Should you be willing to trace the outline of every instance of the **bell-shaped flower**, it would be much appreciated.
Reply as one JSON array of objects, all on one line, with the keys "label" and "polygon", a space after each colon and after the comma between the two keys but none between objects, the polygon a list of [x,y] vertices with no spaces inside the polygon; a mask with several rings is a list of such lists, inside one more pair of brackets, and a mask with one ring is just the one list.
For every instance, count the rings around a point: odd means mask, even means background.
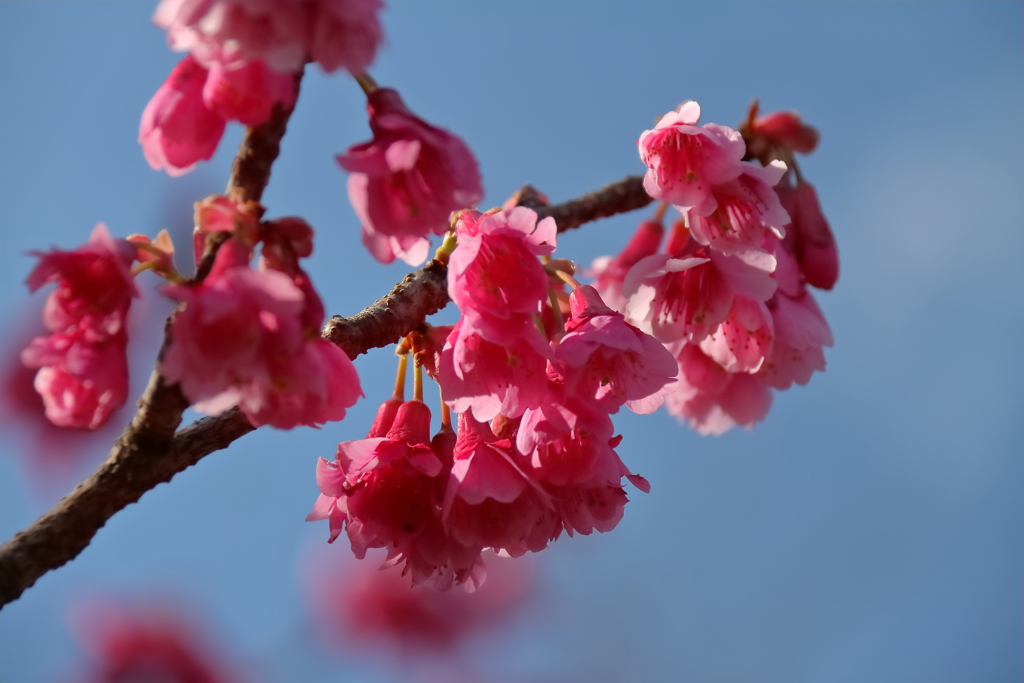
[{"label": "bell-shaped flower", "polygon": [[644,131],[638,142],[640,157],[648,168],[643,185],[653,199],[672,204],[681,209],[691,208],[699,215],[707,215],[716,209],[717,202],[712,192],[714,188],[738,177],[743,169],[741,162],[746,148],[740,133],[730,128],[711,124],[697,127],[701,109],[695,101],[686,101],[677,110],[665,114],[652,130]]},{"label": "bell-shaped flower", "polygon": [[771,275],[776,265],[775,257],[759,249],[726,254],[705,248],[690,248],[679,258],[663,253],[641,259],[627,274],[623,292],[629,299],[626,316],[629,321],[664,343],[686,340],[698,343],[725,321],[738,294],[756,301],[767,301],[774,293],[776,284]]},{"label": "bell-shaped flower", "polygon": [[735,179],[714,188],[713,193],[717,206],[710,214],[702,215],[694,211],[688,211],[690,233],[697,242],[724,252],[733,252],[758,248],[763,240],[766,230],[770,230],[780,237],[784,235],[783,227],[791,220],[772,188],[786,171],[785,165],[777,161],[766,167],[743,161],[743,173]]},{"label": "bell-shaped flower", "polygon": [[170,176],[179,176],[191,170],[198,161],[211,159],[225,130],[226,122],[223,116],[208,108],[204,100],[203,93],[208,71],[191,56],[186,56],[174,69],[147,105],[141,118],[139,138],[146,160],[154,170],[165,170]]},{"label": "bell-shaped flower", "polygon": [[501,414],[511,418],[519,417],[527,409],[542,404],[546,393],[547,383],[546,371],[548,354],[545,341],[527,318],[519,320],[519,333],[510,337],[511,341],[501,344],[489,341],[476,330],[472,317],[462,318],[451,331],[441,353],[438,367],[440,384],[444,398],[458,414],[470,410],[478,421],[486,422]]},{"label": "bell-shaped flower", "polygon": [[570,294],[571,315],[566,324],[567,333],[559,342],[555,350],[559,373],[563,375],[569,391],[592,402],[595,407],[608,413],[616,412],[623,403],[636,413],[652,413],[661,403],[659,396],[663,387],[671,383],[677,372],[676,360],[654,337],[625,322],[623,316],[607,307],[593,286],[581,285]]},{"label": "bell-shaped flower", "polygon": [[772,315],[764,303],[741,296],[733,298],[733,304],[728,317],[700,343],[700,349],[727,371],[733,373],[750,373],[757,372],[770,354],[775,334]]},{"label": "bell-shaped flower", "polygon": [[703,435],[719,435],[738,425],[748,429],[767,415],[772,399],[771,391],[758,376],[747,373],[730,373],[708,356],[696,345],[684,344],[677,358],[680,368],[677,386],[664,397],[667,411],[682,421],[688,421],[691,427]]},{"label": "bell-shaped flower", "polygon": [[204,102],[208,108],[226,120],[235,120],[247,126],[260,125],[270,118],[275,104],[279,103],[287,110],[294,105],[297,95],[294,76],[290,73],[278,72],[271,69],[260,59],[245,62],[227,65],[215,61],[211,66],[203,88]]},{"label": "bell-shaped flower", "polygon": [[[457,137],[420,119],[407,108],[396,90],[379,87],[367,96],[370,126],[374,136],[371,141],[354,146],[336,160],[349,173],[349,198],[364,227],[364,238],[376,258],[387,260],[388,252],[377,236],[415,238],[424,238],[431,234],[443,234],[448,229],[450,212],[474,206],[482,197],[483,193],[477,162],[464,142]],[[414,247],[411,243],[401,243],[401,249],[405,254]],[[397,254],[391,244],[392,259]]]}]

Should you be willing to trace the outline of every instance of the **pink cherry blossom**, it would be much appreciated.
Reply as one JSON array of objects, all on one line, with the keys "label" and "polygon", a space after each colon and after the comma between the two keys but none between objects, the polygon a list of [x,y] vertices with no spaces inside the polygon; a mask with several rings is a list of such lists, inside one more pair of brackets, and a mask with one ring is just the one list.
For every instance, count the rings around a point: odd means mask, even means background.
[{"label": "pink cherry blossom", "polygon": [[495,439],[485,424],[480,424],[466,413],[460,417],[458,439],[454,453],[454,462],[447,488],[444,505],[444,521],[449,533],[460,542],[471,547],[490,547],[516,557],[531,551],[538,552],[559,536],[562,529],[561,520],[548,494],[525,474],[509,439]]},{"label": "pink cherry blossom", "polygon": [[[551,254],[556,248],[557,228],[552,217],[538,221],[536,212],[523,206],[510,210],[487,214],[463,213],[457,225],[459,244],[450,258],[448,276],[448,293],[464,314],[471,309],[483,317],[497,320],[515,318],[517,314],[539,313],[542,302],[547,299],[549,279],[536,257]],[[490,338],[500,344],[502,339]]]},{"label": "pink cherry blossom", "polygon": [[655,199],[670,203],[682,209],[693,208],[697,215],[707,215],[716,209],[717,202],[712,192],[714,188],[738,177],[742,171],[741,161],[745,151],[745,145],[739,133],[727,127],[709,124],[699,127],[700,107],[695,101],[687,101],[676,110],[663,116],[652,130],[644,131],[638,142],[640,157],[648,168],[644,181],[645,190]]},{"label": "pink cherry blossom", "polygon": [[640,260],[626,275],[623,292],[629,299],[626,316],[630,322],[665,343],[686,339],[695,343],[699,342],[725,321],[738,294],[756,301],[768,301],[777,286],[771,276],[776,264],[775,257],[758,249],[727,254],[705,248],[687,249],[684,256],[676,258],[669,254],[657,254]]},{"label": "pink cherry blossom", "polygon": [[768,304],[773,318],[777,338],[772,352],[766,359],[758,375],[767,385],[780,390],[788,389],[794,383],[804,385],[808,383],[813,372],[825,370],[823,347],[831,347],[833,343],[832,333],[820,309],[810,293],[806,291],[796,297],[791,297],[780,290]]},{"label": "pink cherry blossom", "polygon": [[140,125],[139,140],[147,161],[154,170],[165,170],[170,176],[179,176],[191,170],[198,161],[211,159],[224,132],[226,121],[221,115],[209,109],[204,101],[203,92],[208,72],[191,56],[186,56],[175,68],[147,105],[143,113]]},{"label": "pink cherry blossom", "polygon": [[453,328],[441,352],[438,370],[443,396],[458,414],[471,410],[477,421],[488,421],[500,414],[513,418],[521,416],[526,409],[540,405],[546,395],[547,381],[546,370],[548,353],[543,339],[528,319],[519,319],[520,332],[504,345],[490,342],[480,334],[474,326],[471,317],[464,317]]},{"label": "pink cherry blossom", "polygon": [[[378,259],[387,259],[388,252],[377,236],[404,238],[423,238],[430,234],[443,234],[448,228],[449,215],[453,211],[473,206],[482,198],[483,192],[477,162],[468,148],[459,138],[422,120],[410,111],[395,90],[379,87],[367,96],[370,126],[374,136],[372,141],[351,147],[346,153],[337,157],[338,163],[350,173],[348,188],[350,200],[364,227],[364,240]],[[408,254],[413,245],[403,241],[400,246],[403,253]],[[392,243],[392,257],[397,254]]]},{"label": "pink cherry blossom", "polygon": [[215,61],[210,67],[203,90],[203,98],[207,107],[225,120],[235,120],[247,126],[255,126],[263,123],[269,119],[275,104],[279,103],[287,110],[294,105],[297,93],[293,74],[273,71],[261,60],[253,60],[227,66]]},{"label": "pink cherry blossom", "polygon": [[642,222],[624,249],[616,257],[606,256],[600,257],[593,262],[589,273],[595,278],[594,285],[607,305],[622,314],[626,309],[627,300],[622,294],[623,281],[630,268],[641,259],[657,252],[664,235],[664,227],[660,221],[652,220]]},{"label": "pink cherry blossom", "polygon": [[154,15],[153,21],[167,32],[169,45],[176,51],[188,51],[204,65],[214,62],[262,59],[273,69],[280,72],[294,72],[300,68],[308,56],[329,72],[341,68],[361,72],[372,62],[383,35],[378,16],[383,4],[377,0],[162,0]]},{"label": "pink cherry blossom", "polygon": [[323,306],[301,268],[290,274],[274,269],[251,269],[245,248],[231,238],[219,250],[211,273],[199,286],[171,285],[164,288],[165,294],[186,304],[175,320],[171,341],[160,368],[167,381],[180,383],[183,393],[201,412],[218,413],[238,404],[254,425],[268,424],[284,429],[300,425],[313,426],[343,418],[345,412],[361,395],[357,375],[347,355],[315,334],[323,315]]},{"label": "pink cherry blossom", "polygon": [[660,400],[644,401],[660,394],[663,387],[672,382],[677,372],[675,359],[656,339],[625,322],[622,315],[606,307],[594,287],[583,285],[573,290],[570,296],[571,316],[566,325],[567,334],[560,340],[555,352],[555,358],[565,364],[558,368],[564,375],[570,391],[593,401],[595,407],[606,412],[616,412],[623,403],[636,412],[653,412],[660,404]]},{"label": "pink cherry blossom", "polygon": [[125,403],[128,391],[128,369],[126,355],[127,338],[123,331],[102,341],[91,340],[83,330],[79,329],[69,333],[59,333],[34,339],[22,352],[22,361],[27,367],[40,368],[33,385],[44,401],[47,418],[55,425],[69,428],[96,429],[106,423],[112,414]]},{"label": "pink cherry blossom", "polygon": [[666,410],[681,420],[687,421],[701,435],[720,435],[735,426],[749,428],[766,417],[772,401],[771,391],[757,376],[746,373],[730,373],[709,357],[696,345],[685,344],[679,354],[678,359],[680,371],[676,388],[665,396]]},{"label": "pink cherry blossom", "polygon": [[242,245],[255,246],[259,239],[259,219],[253,206],[244,204],[225,196],[213,195],[195,203],[193,241],[195,265],[198,265],[205,249],[205,243],[207,235],[218,232],[232,233]]},{"label": "pink cherry blossom", "polygon": [[712,192],[717,204],[715,210],[705,216],[693,211],[688,212],[690,233],[697,242],[725,252],[735,252],[759,247],[768,228],[780,237],[784,235],[783,226],[791,221],[772,188],[786,171],[785,165],[778,161],[764,167],[748,162],[742,162],[743,173],[733,180],[714,187]]},{"label": "pink cherry blossom", "polygon": [[43,322],[52,332],[62,332],[73,326],[94,338],[102,339],[122,332],[131,299],[138,296],[130,269],[136,253],[136,247],[125,239],[112,239],[104,223],[99,223],[93,231],[87,243],[73,250],[53,249],[49,252],[32,252],[40,261],[25,280],[31,292],[52,281],[58,286],[48,297],[43,312]]}]

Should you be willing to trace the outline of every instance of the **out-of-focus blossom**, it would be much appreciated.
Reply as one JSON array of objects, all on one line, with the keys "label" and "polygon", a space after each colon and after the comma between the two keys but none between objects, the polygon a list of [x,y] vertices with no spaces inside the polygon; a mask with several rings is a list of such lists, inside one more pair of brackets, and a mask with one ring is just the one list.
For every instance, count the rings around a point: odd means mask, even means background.
[{"label": "out-of-focus blossom", "polygon": [[805,181],[798,182],[793,188],[784,179],[775,189],[791,217],[790,232],[784,244],[793,252],[808,284],[821,289],[829,290],[833,288],[839,276],[838,250],[834,236],[821,208],[814,185]]},{"label": "out-of-focus blossom", "polygon": [[211,66],[203,88],[203,96],[206,106],[225,120],[235,120],[247,126],[259,125],[269,119],[275,104],[279,103],[286,108],[293,108],[296,97],[295,79],[292,74],[273,71],[261,60],[253,60],[239,64],[225,65],[215,61]]},{"label": "out-of-focus blossom", "polygon": [[653,198],[672,204],[681,209],[692,208],[697,215],[709,215],[718,205],[712,189],[738,177],[743,170],[742,158],[746,149],[741,134],[730,128],[713,124],[697,125],[700,115],[700,107],[695,101],[686,101],[677,110],[665,114],[653,129],[644,131],[638,142],[640,157],[649,169],[644,179],[644,187]]},{"label": "out-of-focus blossom", "polygon": [[413,264],[416,258],[426,255],[422,241],[430,234],[442,235],[449,227],[449,215],[456,210],[472,207],[484,196],[476,160],[464,142],[450,133],[427,123],[412,113],[394,89],[378,88],[366,96],[373,140],[352,147],[344,154],[337,157],[338,163],[350,173],[348,187],[350,200],[363,225],[363,241],[377,259],[388,263],[397,256]]},{"label": "out-of-focus blossom", "polygon": [[383,4],[380,0],[162,0],[153,17],[155,23],[167,31],[169,45],[176,51],[190,51],[194,57],[207,66],[216,61],[228,63],[261,59],[278,72],[293,72],[301,68],[307,57],[320,64],[328,73],[342,67],[355,72],[364,70],[372,62],[383,35],[378,16]]},{"label": "out-of-focus blossom", "polygon": [[91,660],[88,665],[79,667],[74,683],[233,683],[239,680],[227,668],[213,646],[199,635],[201,631],[193,619],[186,619],[175,609],[154,605],[148,606],[145,612],[128,610],[116,605],[96,602],[79,606],[71,618],[74,633]]},{"label": "out-of-focus blossom", "polygon": [[111,238],[105,226],[99,223],[87,244],[71,251],[57,250],[37,254],[40,260],[26,281],[32,292],[52,281],[58,286],[47,298],[42,318],[51,335],[36,338],[23,349],[21,357],[26,367],[39,368],[34,385],[45,402],[47,419],[61,427],[96,429],[105,423],[127,398],[128,386],[126,319],[132,298],[138,296],[130,270],[137,248],[127,240]]},{"label": "out-of-focus blossom", "polygon": [[186,56],[174,69],[147,105],[141,118],[139,138],[146,160],[154,170],[165,170],[170,176],[179,176],[191,170],[198,161],[211,159],[225,130],[226,122],[222,116],[207,107],[203,94],[209,72],[191,56]]},{"label": "out-of-focus blossom", "polygon": [[161,369],[168,381],[180,383],[184,394],[200,411],[215,414],[237,404],[255,426],[266,424],[285,429],[301,425],[313,426],[342,419],[346,411],[362,395],[356,371],[345,353],[319,336],[318,329],[323,317],[323,307],[304,272],[295,265],[291,274],[271,268],[250,269],[248,251],[234,238],[222,244],[210,274],[199,286],[169,285],[163,291],[171,298],[185,303],[185,309],[177,316]]},{"label": "out-of-focus blossom", "polygon": [[756,118],[751,126],[752,132],[768,139],[772,144],[790,149],[795,152],[809,155],[816,147],[820,137],[818,131],[813,127],[805,123],[797,112],[783,112],[779,111],[767,114]]}]

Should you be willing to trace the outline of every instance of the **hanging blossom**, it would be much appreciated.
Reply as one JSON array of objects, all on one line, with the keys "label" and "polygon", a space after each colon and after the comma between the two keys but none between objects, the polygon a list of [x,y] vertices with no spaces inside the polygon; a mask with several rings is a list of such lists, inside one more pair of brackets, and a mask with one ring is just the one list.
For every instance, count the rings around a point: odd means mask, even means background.
[{"label": "hanging blossom", "polygon": [[537,257],[551,255],[558,230],[551,218],[539,222],[532,209],[516,208],[508,211],[464,212],[455,223],[459,243],[449,262],[449,293],[464,315],[441,342],[436,330],[419,333],[409,343],[438,381],[445,400],[458,415],[457,433],[444,410],[441,431],[428,442],[425,408],[416,398],[417,429],[396,430],[399,418],[383,432],[401,395],[397,385],[395,397],[383,405],[368,439],[341,444],[334,461],[321,460],[317,476],[322,494],[309,519],[329,519],[332,540],[345,530],[358,557],[371,547],[387,547],[390,563],[401,563],[415,583],[428,581],[441,587],[460,582],[473,589],[482,581],[481,551],[487,547],[513,557],[542,550],[563,534],[609,532],[621,520],[627,500],[623,477],[645,492],[650,489],[645,479],[631,473],[614,450],[620,441],[610,417],[624,405],[643,413],[656,409],[677,371],[676,362],[663,346],[605,305],[596,291],[569,278],[574,289],[567,297]]},{"label": "hanging blossom", "polygon": [[474,206],[484,196],[477,161],[463,141],[449,132],[426,123],[407,108],[397,91],[389,88],[374,88],[367,94],[367,106],[373,139],[350,148],[337,158],[339,165],[349,173],[348,190],[350,201],[361,222],[361,240],[373,256],[383,263],[389,263],[398,258],[412,265],[420,265],[426,258],[429,247],[428,234],[442,235],[449,229],[449,215],[454,211]]},{"label": "hanging blossom", "polygon": [[25,281],[32,292],[49,283],[56,283],[56,288],[47,298],[41,318],[50,335],[35,338],[21,352],[22,363],[31,368],[39,368],[35,381],[35,389],[43,398],[47,418],[57,426],[88,429],[101,427],[127,399],[128,383],[126,319],[132,299],[138,296],[131,269],[137,249],[129,240],[112,238],[105,225],[98,223],[87,243],[76,249],[34,253],[40,261]]},{"label": "hanging blossom", "polygon": [[[287,218],[262,224],[260,234],[263,244],[260,268],[249,267],[255,245],[245,239],[253,224],[245,207],[236,206],[234,219],[226,218],[224,201],[208,200],[197,205],[197,232],[204,234],[234,225],[239,229],[220,247],[209,275],[199,285],[170,284],[163,291],[168,297],[185,304],[171,331],[171,341],[160,367],[167,381],[180,383],[184,395],[202,412],[217,414],[237,404],[254,426],[266,424],[283,429],[340,420],[362,394],[357,373],[346,353],[320,336],[319,330],[325,316],[323,304],[298,260],[312,252],[312,229],[301,219]],[[206,216],[212,220],[208,226],[201,223]]]},{"label": "hanging blossom", "polygon": [[139,141],[150,166],[174,176],[190,171],[198,161],[212,158],[229,120],[256,127],[269,119],[275,106],[291,109],[297,97],[296,78],[308,58],[330,72],[342,67],[359,73],[372,62],[383,33],[377,16],[383,4],[378,0],[272,0],[264,2],[245,2],[237,0],[163,0],[154,14],[154,22],[167,31],[169,45],[176,51],[189,53],[171,73],[144,110],[140,126]]},{"label": "hanging blossom", "polygon": [[[747,427],[764,418],[771,404],[771,389],[785,389],[796,383],[805,385],[814,371],[825,370],[823,347],[833,344],[830,330],[806,285],[832,288],[839,271],[834,239],[820,209],[813,186],[803,180],[792,154],[811,152],[819,140],[817,132],[792,113],[776,113],[757,118],[756,104],[740,132],[713,123],[698,127],[699,106],[689,101],[640,137],[639,154],[649,168],[644,185],[654,198],[673,204],[684,216],[674,227],[664,252],[659,252],[653,229],[643,227],[619,257],[598,261],[597,282],[632,323],[660,339],[677,359],[679,380],[664,393],[666,409],[704,434],[719,434],[737,425]],[[743,161],[745,153],[762,164]]]}]

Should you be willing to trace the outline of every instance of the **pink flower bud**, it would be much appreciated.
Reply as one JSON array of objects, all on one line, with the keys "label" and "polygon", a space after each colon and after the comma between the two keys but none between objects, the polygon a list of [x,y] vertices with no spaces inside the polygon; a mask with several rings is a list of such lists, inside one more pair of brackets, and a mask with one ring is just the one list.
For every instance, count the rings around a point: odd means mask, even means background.
[{"label": "pink flower bud", "polygon": [[211,159],[223,134],[226,122],[223,117],[207,108],[202,95],[208,71],[187,55],[175,68],[147,105],[143,113],[140,125],[139,140],[148,163],[154,170],[165,170],[170,176],[179,176],[191,170],[198,161]]}]

